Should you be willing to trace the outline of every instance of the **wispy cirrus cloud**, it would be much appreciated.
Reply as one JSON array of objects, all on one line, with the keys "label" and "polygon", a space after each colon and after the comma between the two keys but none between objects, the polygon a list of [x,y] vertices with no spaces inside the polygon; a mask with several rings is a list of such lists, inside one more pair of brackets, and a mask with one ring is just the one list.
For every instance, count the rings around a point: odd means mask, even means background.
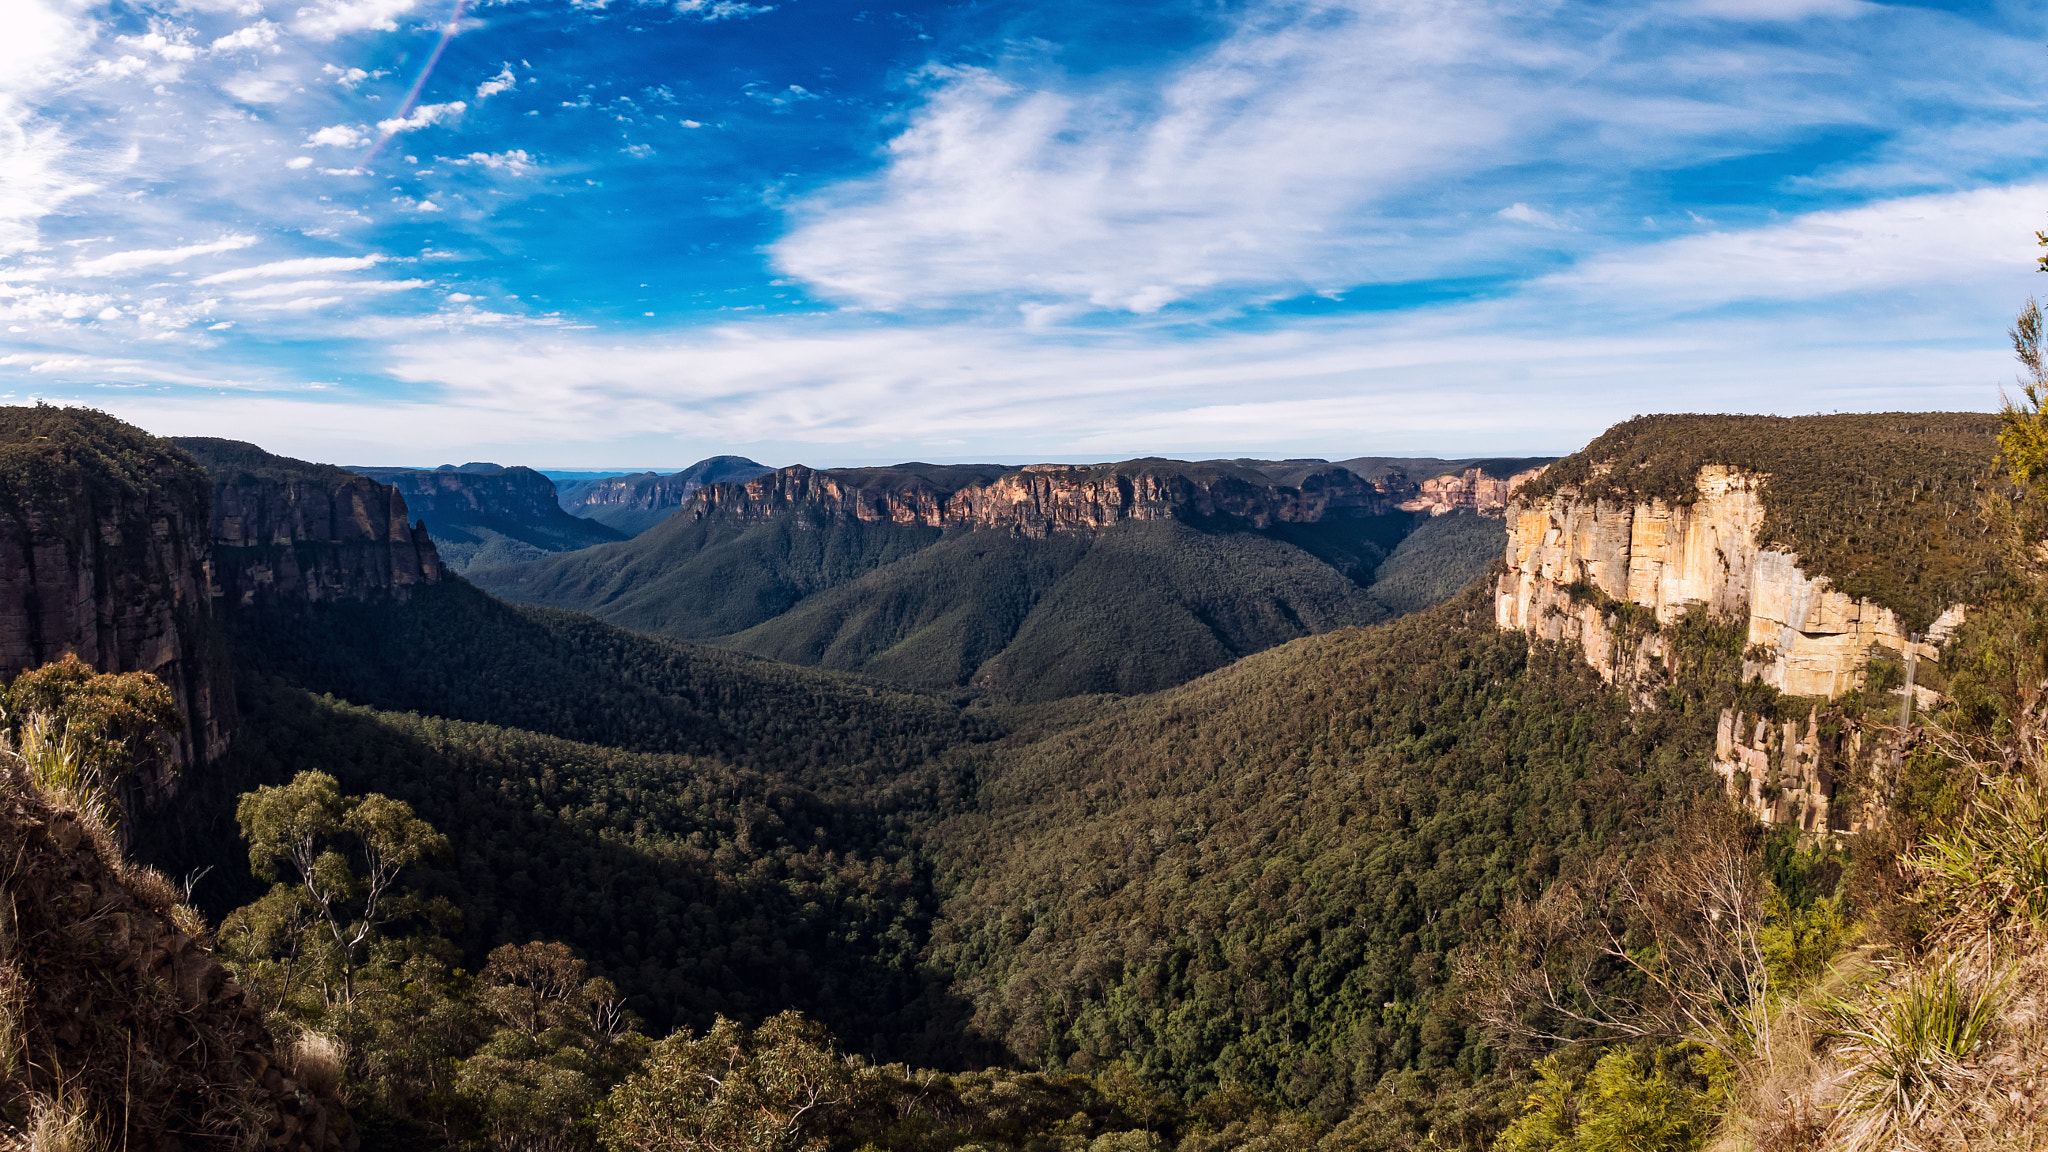
[{"label": "wispy cirrus cloud", "polygon": [[258,242],[256,237],[236,234],[224,236],[212,241],[165,249],[138,249],[118,252],[74,263],[69,271],[74,275],[96,277],[128,272],[144,268],[181,264],[195,257],[217,254],[251,247]]}]

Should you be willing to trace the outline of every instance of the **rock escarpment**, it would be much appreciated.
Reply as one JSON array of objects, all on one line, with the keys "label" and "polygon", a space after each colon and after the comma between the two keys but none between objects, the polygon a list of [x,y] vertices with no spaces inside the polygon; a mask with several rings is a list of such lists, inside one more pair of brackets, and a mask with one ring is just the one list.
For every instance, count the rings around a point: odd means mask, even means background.
[{"label": "rock escarpment", "polygon": [[1188,463],[1147,459],[1100,465],[1037,464],[1022,467],[905,465],[890,469],[820,471],[796,465],[745,482],[710,485],[698,493],[680,515],[750,524],[801,508],[868,522],[943,528],[1006,529],[1028,537],[1103,529],[1122,522],[1226,517],[1259,529],[1280,523],[1312,523],[1331,515],[1386,515],[1419,489],[1401,473],[1369,480],[1337,464],[1295,469],[1283,479],[1235,462]]},{"label": "rock escarpment", "polygon": [[1942,653],[1977,595],[1998,585],[2001,561],[1995,541],[1970,514],[1986,487],[1997,483],[1995,418],[1977,414],[1895,413],[1801,418],[1680,416],[1641,417],[1617,426],[1516,495],[1506,511],[1508,541],[1493,591],[1498,626],[1579,645],[1593,667],[1648,706],[1680,664],[1681,621],[1703,612],[1728,659],[1738,658],[1742,680],[1778,690],[1763,711],[1723,710],[1711,764],[1732,794],[1766,823],[1791,824],[1808,833],[1851,831],[1883,818],[1885,800],[1873,770],[1896,753],[1860,717],[1892,722],[1904,668],[1919,671],[1916,707],[1932,703]]},{"label": "rock escarpment", "polygon": [[1470,509],[1484,515],[1501,515],[1517,489],[1544,473],[1545,466],[1538,466],[1503,477],[1488,475],[1481,467],[1422,480],[1416,496],[1397,505],[1403,510],[1428,512],[1433,517]]},{"label": "rock escarpment", "polygon": [[168,443],[95,411],[38,406],[0,409],[0,675],[6,678],[71,653],[103,672],[151,672],[168,686],[188,724],[174,739],[174,754],[188,766],[224,751],[232,724],[231,672],[214,643],[212,605],[208,590],[208,483],[205,474]]},{"label": "rock escarpment", "polygon": [[286,605],[407,598],[413,589],[443,580],[443,567],[425,526],[409,522],[407,502],[392,486],[333,467],[278,456],[243,442],[210,438],[180,438],[175,442],[206,467],[212,490],[212,595],[233,606]]},{"label": "rock escarpment", "polygon": [[561,507],[554,481],[531,468],[469,463],[461,468],[446,466],[436,469],[362,469],[357,472],[389,483],[437,544],[439,556],[454,570],[462,572],[625,539],[627,535],[600,523],[572,515]]},{"label": "rock escarpment", "polygon": [[773,470],[745,457],[720,455],[696,463],[671,475],[651,472],[557,483],[560,506],[570,514],[593,520],[631,536],[653,527],[683,506],[695,492],[709,484],[749,480]]},{"label": "rock escarpment", "polygon": [[3,1053],[10,1075],[0,1079],[0,1117],[28,1109],[30,1093],[88,1109],[113,1148],[188,1149],[274,1148],[308,1152],[339,1152],[358,1144],[332,1083],[302,1082],[267,1030],[261,1006],[211,956],[204,924],[160,874],[125,863],[107,835],[73,811],[53,806],[16,766],[0,767],[0,852],[11,863],[3,882],[6,916],[0,938],[0,992],[12,1025],[0,1042],[21,1047]]},{"label": "rock escarpment", "polygon": [[1588,660],[1609,679],[1624,678],[1645,659],[1663,655],[1653,635],[1632,646],[1612,607],[1619,602],[1647,610],[1657,625],[1669,626],[1697,606],[1717,617],[1745,620],[1750,654],[1746,672],[1786,694],[1832,698],[1860,686],[1871,651],[1881,649],[1903,656],[1909,645],[1922,660],[1938,660],[1941,646],[1964,617],[1962,604],[1949,605],[1922,637],[1910,633],[1893,609],[1836,591],[1827,578],[1807,575],[1795,554],[1760,544],[1765,476],[1709,464],[1697,473],[1695,502],[1677,505],[1656,496],[1632,503],[1584,498],[1572,487],[1510,507],[1507,518],[1509,542],[1495,597],[1497,623],[1550,640],[1572,640],[1583,646]]}]

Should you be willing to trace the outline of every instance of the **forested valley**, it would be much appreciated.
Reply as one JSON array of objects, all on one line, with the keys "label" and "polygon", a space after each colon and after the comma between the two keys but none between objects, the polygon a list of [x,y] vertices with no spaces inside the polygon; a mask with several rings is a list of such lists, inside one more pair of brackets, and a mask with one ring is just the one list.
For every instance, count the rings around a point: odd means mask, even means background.
[{"label": "forested valley", "polygon": [[[916,686],[637,632],[569,610],[504,603],[452,573],[393,593],[296,601],[256,594],[218,604],[205,658],[232,673],[233,738],[199,767],[180,770],[173,744],[200,689],[58,659],[16,676],[4,699],[19,842],[56,851],[74,880],[24,880],[21,923],[64,946],[9,953],[14,988],[54,988],[92,972],[95,1016],[66,1024],[64,996],[24,993],[7,1012],[11,1065],[0,1121],[132,1128],[164,1147],[1215,1152],[1238,1149],[1698,1149],[1719,1138],[1769,1147],[1882,1148],[1932,1130],[2037,1132],[2029,998],[2047,978],[2027,946],[2045,914],[2038,768],[2011,735],[2033,721],[2047,594],[2029,548],[2045,518],[2036,467],[2009,447],[2045,421],[2037,402],[1995,417],[1657,418],[1622,425],[1524,497],[1548,501],[1573,482],[1609,501],[1690,499],[1675,477],[1724,461],[1771,474],[1765,531],[1919,626],[1957,596],[1977,605],[1943,658],[1914,670],[1946,703],[1930,723],[1895,725],[1905,660],[1874,648],[1855,688],[1833,699],[1788,696],[1757,679],[1761,653],[1743,623],[1697,608],[1664,620],[1581,579],[1570,601],[1646,652],[1643,675],[1604,676],[1580,646],[1496,625],[1497,566],[1453,593],[1430,555],[1497,538],[1499,523],[1446,515],[1387,551],[1403,617],[1291,640],[1160,691],[1044,694]],[[1883,793],[1888,818],[1829,837],[1762,823],[1725,800],[1730,715],[1813,729],[1839,763],[1841,800]],[[81,469],[90,509],[153,498],[176,448],[36,408],[3,446],[15,464],[58,453]],[[1977,1014],[1894,1078],[1919,1105],[1887,1105],[1872,1059],[1895,1015],[1932,998]],[[168,1075],[192,1044],[227,1054],[205,1092]],[[1967,495],[1982,506],[1976,525],[1896,531]],[[1879,491],[1849,531],[1824,519],[1829,492]],[[1958,934],[1987,927],[2020,950],[1967,952]],[[1929,1113],[1929,1087],[1972,1105]],[[318,576],[320,558],[301,541],[291,562]]]}]

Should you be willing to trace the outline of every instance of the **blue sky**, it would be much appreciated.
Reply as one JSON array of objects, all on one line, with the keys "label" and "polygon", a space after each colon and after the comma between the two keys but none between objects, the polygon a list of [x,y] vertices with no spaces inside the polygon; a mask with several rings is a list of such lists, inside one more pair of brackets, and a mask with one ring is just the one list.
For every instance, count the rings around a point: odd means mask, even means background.
[{"label": "blue sky", "polygon": [[210,0],[119,4],[0,0],[0,394],[98,406],[165,434],[225,434],[312,459],[381,464],[491,459],[557,468],[671,467],[727,450],[781,462],[1568,451],[1614,421],[1642,411],[1812,411],[1989,407],[2010,374],[2002,330],[2034,285],[2034,229],[2048,227],[2048,17],[2032,4],[1883,5],[1856,0],[1031,2],[873,3],[832,0]]}]

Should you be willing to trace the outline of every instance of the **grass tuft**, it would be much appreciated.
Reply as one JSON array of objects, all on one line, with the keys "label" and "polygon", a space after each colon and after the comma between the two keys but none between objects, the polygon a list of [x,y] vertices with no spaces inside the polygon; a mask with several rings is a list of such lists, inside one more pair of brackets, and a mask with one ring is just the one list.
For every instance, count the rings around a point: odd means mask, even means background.
[{"label": "grass tuft", "polygon": [[1834,1127],[1845,1152],[1913,1146],[1921,1134],[1947,1123],[1956,1104],[1982,1078],[1974,1062],[1998,1029],[2005,982],[1993,973],[1967,975],[1957,961],[1936,968],[1913,971],[1891,988],[1872,993],[1861,1007],[1836,1002],[1832,1007],[1840,1026],[1833,1033],[1847,1042],[1836,1053],[1848,1066],[1842,1078],[1843,1092]]}]

